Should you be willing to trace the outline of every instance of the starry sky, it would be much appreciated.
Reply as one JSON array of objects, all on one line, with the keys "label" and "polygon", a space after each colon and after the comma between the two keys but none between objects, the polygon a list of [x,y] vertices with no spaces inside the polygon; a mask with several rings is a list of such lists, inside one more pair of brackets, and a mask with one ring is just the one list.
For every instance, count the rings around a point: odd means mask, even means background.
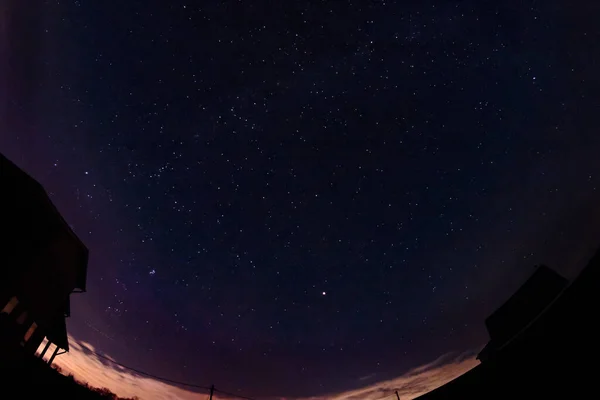
[{"label": "starry sky", "polygon": [[600,240],[600,137],[598,133],[600,105],[598,6],[591,2],[521,1],[504,5],[489,1],[181,1],[115,1],[35,0],[36,8],[11,0],[0,7],[1,48],[0,151],[40,181],[74,230],[90,249],[88,293],[73,295],[69,334],[119,362],[161,376],[215,386],[249,396],[325,396],[388,381],[451,352],[474,354],[487,340],[483,320],[530,275],[535,264],[544,263],[572,279]]}]

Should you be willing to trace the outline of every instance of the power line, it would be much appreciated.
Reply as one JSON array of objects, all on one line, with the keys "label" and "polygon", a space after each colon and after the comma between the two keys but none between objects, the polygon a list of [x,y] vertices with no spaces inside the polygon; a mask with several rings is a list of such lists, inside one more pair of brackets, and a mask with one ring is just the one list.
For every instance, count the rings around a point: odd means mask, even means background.
[{"label": "power line", "polygon": [[133,368],[115,361],[108,357],[101,355],[94,351],[91,351],[92,353],[101,358],[109,361],[112,363],[121,367],[135,372],[158,380],[170,383],[201,389],[210,390],[210,386],[204,386],[192,383],[180,381],[175,380],[155,375]]},{"label": "power line", "polygon": [[385,396],[375,399],[375,400],[379,400],[386,399],[390,397],[395,396],[395,393],[391,394],[389,394]]},{"label": "power line", "polygon": [[223,391],[215,388],[215,391],[232,397],[239,398],[247,400],[255,400],[255,399],[248,397],[235,394]]},{"label": "power line", "polygon": [[[103,355],[91,350],[88,350],[97,356],[110,362],[121,367],[135,372],[158,380],[169,383],[190,387],[202,389],[209,391],[211,390],[211,387],[187,382],[179,381],[171,379],[148,373],[132,367],[123,364]],[[248,400],[257,400],[246,396],[244,396],[227,392],[213,387],[212,389],[216,392],[222,393],[227,396]]]},{"label": "power line", "polygon": [[[123,368],[133,371],[139,374],[159,380],[165,382],[194,388],[203,389],[208,391],[212,390],[210,386],[205,386],[188,382],[179,381],[148,373],[132,367],[123,364],[103,355],[91,350],[87,350],[89,351],[98,357],[108,361]],[[213,387],[213,391],[232,397],[247,400],[256,400],[256,399],[249,397],[224,391]],[[396,394],[389,394],[375,400],[381,400],[386,399],[395,395]]]}]

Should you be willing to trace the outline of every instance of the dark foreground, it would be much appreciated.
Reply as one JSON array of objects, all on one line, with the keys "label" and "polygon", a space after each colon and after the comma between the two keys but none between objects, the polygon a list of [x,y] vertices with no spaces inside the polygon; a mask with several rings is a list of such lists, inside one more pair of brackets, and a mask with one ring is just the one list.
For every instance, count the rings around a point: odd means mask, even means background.
[{"label": "dark foreground", "polygon": [[[494,357],[451,382],[421,397],[420,400],[455,399],[555,399],[596,398],[597,382],[597,365],[599,361],[600,325],[597,320],[600,315],[598,308],[600,293],[600,251],[598,251],[576,280],[568,287],[549,309]],[[1,399],[58,397],[84,399],[115,399],[111,393],[91,389],[80,385],[71,378],[62,375],[32,355],[7,354],[4,349],[0,362],[0,382],[3,388],[0,394]]]},{"label": "dark foreground", "polygon": [[71,377],[63,375],[42,360],[15,348],[9,348],[0,345],[1,354],[0,359],[0,399],[73,399],[92,400],[109,399],[114,400],[119,398],[106,389],[98,389],[80,384]]},{"label": "dark foreground", "polygon": [[579,276],[547,310],[531,325],[497,354],[494,358],[485,362],[453,381],[419,398],[420,400],[457,399],[561,399],[596,398],[597,394],[600,333],[598,305],[600,296],[600,249]]}]

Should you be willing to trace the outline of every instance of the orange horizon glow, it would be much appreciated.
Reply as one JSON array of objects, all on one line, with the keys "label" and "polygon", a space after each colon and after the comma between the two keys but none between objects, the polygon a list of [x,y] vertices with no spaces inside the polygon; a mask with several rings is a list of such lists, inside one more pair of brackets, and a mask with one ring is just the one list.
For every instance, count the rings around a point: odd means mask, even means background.
[{"label": "orange horizon glow", "polygon": [[[98,358],[86,354],[83,349],[97,352],[91,344],[78,341],[69,334],[70,352],[56,357],[53,363],[61,368],[63,374],[72,374],[76,380],[98,388],[107,388],[120,397],[137,397],[143,400],[164,400],[176,398],[186,400],[197,400],[200,393],[170,384],[148,377],[140,376],[116,364],[112,367],[104,365]],[[410,400],[420,396],[456,378],[480,363],[471,354],[466,358],[464,354],[448,353],[431,362],[412,369],[396,378],[367,385],[361,388],[338,393],[306,398],[278,397],[282,400],[350,400],[359,398],[363,400],[375,400],[393,393],[397,390],[402,400]],[[43,359],[47,360],[53,351],[55,345],[51,345]],[[220,399],[227,399],[227,397],[217,394],[213,398]],[[38,350],[38,354],[45,345],[45,340]],[[102,355],[115,362],[114,358],[108,355]]]}]

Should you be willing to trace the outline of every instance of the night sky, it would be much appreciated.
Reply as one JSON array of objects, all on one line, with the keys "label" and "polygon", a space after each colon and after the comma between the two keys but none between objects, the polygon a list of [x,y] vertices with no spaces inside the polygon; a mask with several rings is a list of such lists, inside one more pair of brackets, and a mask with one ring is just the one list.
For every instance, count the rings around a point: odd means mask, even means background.
[{"label": "night sky", "polygon": [[521,1],[503,5],[496,1],[178,1],[35,1],[37,8],[11,0],[0,8],[3,35],[0,151],[40,181],[90,252],[87,294],[73,295],[69,333],[120,362],[156,375],[220,387],[250,396],[308,396],[335,393],[395,377],[451,351],[477,351],[487,340],[484,319],[532,273],[534,264],[546,263],[571,280],[600,241],[600,134],[600,67],[598,9],[590,0],[585,8],[557,1]]}]

